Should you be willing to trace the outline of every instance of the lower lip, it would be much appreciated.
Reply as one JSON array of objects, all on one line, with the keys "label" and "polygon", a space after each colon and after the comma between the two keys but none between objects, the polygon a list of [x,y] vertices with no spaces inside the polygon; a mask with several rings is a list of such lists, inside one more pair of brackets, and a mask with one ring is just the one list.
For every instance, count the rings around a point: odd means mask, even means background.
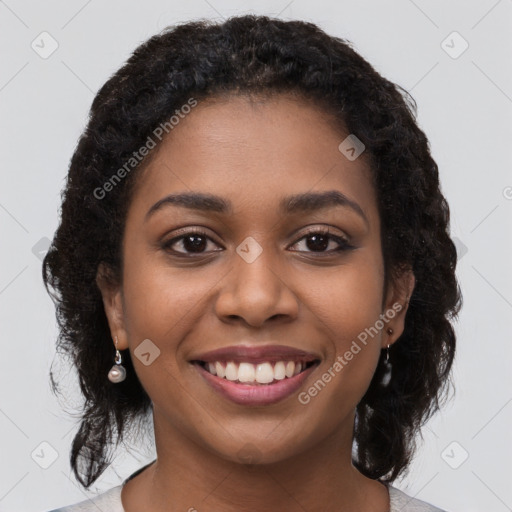
[{"label": "lower lip", "polygon": [[218,392],[225,397],[238,404],[243,405],[269,405],[281,401],[296,392],[301,386],[304,381],[318,365],[317,363],[293,377],[283,379],[272,384],[260,385],[241,384],[222,378],[215,376],[202,367],[199,363],[193,364],[198,370],[201,376]]}]

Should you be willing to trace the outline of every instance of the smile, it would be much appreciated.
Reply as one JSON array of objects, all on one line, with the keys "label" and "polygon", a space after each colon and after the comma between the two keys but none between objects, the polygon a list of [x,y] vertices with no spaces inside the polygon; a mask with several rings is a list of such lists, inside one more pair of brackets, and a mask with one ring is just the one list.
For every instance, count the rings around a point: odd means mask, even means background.
[{"label": "smile", "polygon": [[267,406],[281,401],[298,392],[302,386],[304,382],[320,363],[319,359],[314,361],[305,363],[289,361],[278,361],[274,363],[266,362],[255,364],[243,362],[237,363],[230,361],[226,363],[220,361],[207,363],[194,360],[193,365],[210,388],[222,397],[238,405],[251,406]]},{"label": "smile", "polygon": [[208,352],[194,355],[189,361],[198,372],[201,378],[218,394],[223,398],[240,405],[251,406],[260,406],[269,405],[283,400],[299,390],[305,380],[320,364],[321,358],[320,354],[306,351],[291,346],[263,344],[245,344],[222,347]]},{"label": "smile", "polygon": [[226,380],[241,384],[252,385],[270,385],[278,381],[291,378],[299,374],[316,363],[314,361],[308,362],[291,361],[263,362],[258,364],[254,364],[247,362],[236,362],[232,361],[226,362],[216,361],[218,362],[199,362],[210,374]]}]

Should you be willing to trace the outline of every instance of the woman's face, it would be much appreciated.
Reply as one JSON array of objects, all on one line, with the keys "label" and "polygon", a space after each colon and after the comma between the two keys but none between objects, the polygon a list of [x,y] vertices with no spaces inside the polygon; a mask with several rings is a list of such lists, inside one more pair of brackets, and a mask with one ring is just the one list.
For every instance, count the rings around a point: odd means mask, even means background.
[{"label": "woman's face", "polygon": [[[156,431],[186,437],[200,447],[229,460],[240,461],[246,452],[261,462],[275,462],[307,450],[337,432],[352,432],[354,410],[370,384],[382,348],[401,336],[405,309],[399,313],[393,304],[403,304],[410,287],[401,294],[392,286],[383,298],[384,271],[376,196],[364,156],[351,160],[337,148],[349,134],[336,130],[317,106],[284,96],[253,103],[244,97],[202,101],[169,134],[138,181],[127,216],[123,244],[122,286],[110,288],[100,283],[113,336],[118,336],[118,349],[129,348],[138,377],[153,403]],[[213,374],[208,372],[199,361],[210,362]],[[231,349],[230,353],[206,354],[220,349]],[[200,203],[191,194],[209,196]],[[392,326],[394,335],[385,333]],[[222,369],[229,375],[221,379]]]}]

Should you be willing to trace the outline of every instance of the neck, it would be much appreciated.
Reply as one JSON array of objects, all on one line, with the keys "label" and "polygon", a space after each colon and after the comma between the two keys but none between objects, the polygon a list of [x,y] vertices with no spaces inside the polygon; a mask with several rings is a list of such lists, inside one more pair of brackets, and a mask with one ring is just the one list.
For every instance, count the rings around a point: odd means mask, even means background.
[{"label": "neck", "polygon": [[210,511],[239,512],[298,510],[333,512],[360,510],[367,512],[387,512],[389,505],[389,495],[384,485],[362,475],[352,464],[351,457],[352,443],[352,428],[332,434],[303,452],[281,461],[269,464],[242,464],[225,459],[200,446],[174,429],[170,432],[167,428],[155,419],[155,438],[157,450],[157,461],[126,484],[122,494],[123,505],[126,512],[144,509],[149,512],[177,510],[204,512]]}]

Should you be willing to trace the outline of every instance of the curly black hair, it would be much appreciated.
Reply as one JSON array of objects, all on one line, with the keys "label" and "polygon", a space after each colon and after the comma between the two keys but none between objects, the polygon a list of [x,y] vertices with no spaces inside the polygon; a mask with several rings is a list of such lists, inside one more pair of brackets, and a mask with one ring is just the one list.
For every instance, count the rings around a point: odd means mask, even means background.
[{"label": "curly black hair", "polygon": [[[416,122],[416,103],[405,90],[385,79],[343,39],[330,36],[312,22],[286,21],[264,16],[247,15],[230,18],[220,24],[203,19],[169,27],[137,47],[125,64],[105,83],[94,98],[86,128],[71,159],[67,180],[62,196],[61,220],[43,264],[43,277],[47,291],[54,298],[59,329],[58,348],[72,357],[85,401],[79,429],[73,440],[70,458],[75,477],[87,489],[111,463],[110,449],[119,445],[131,424],[151,411],[152,402],[135,375],[129,352],[122,353],[126,368],[133,377],[114,385],[106,377],[113,360],[113,344],[96,276],[102,262],[109,271],[109,278],[120,283],[122,266],[121,244],[125,218],[136,180],[149,158],[123,173],[123,179],[112,181],[113,175],[126,164],[156,130],[193,97],[197,101],[218,95],[291,93],[315,102],[364,143],[378,200],[386,285],[405,268],[413,269],[416,284],[406,313],[404,334],[389,348],[394,371],[388,387],[381,386],[384,351],[369,387],[356,409],[353,463],[363,475],[390,483],[408,467],[415,449],[415,436],[442,403],[452,386],[450,371],[455,353],[455,335],[451,321],[459,312],[463,300],[455,273],[457,251],[449,235],[449,207],[440,189],[437,165],[431,156],[428,140]],[[53,392],[59,388],[50,372]]]}]

